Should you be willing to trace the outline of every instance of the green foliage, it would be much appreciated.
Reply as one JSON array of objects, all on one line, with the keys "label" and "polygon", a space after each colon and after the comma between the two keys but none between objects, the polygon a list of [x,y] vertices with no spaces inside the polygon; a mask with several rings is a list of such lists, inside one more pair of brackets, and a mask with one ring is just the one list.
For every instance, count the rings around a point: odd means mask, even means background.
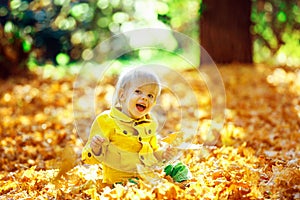
[{"label": "green foliage", "polygon": [[[198,1],[169,0],[165,1],[158,0],[152,1],[101,0],[74,1],[66,0],[41,1],[39,0],[13,0],[8,3],[10,5],[0,7],[0,16],[7,19],[1,22],[8,29],[18,35],[22,38],[24,51],[28,52],[32,49],[31,64],[33,60],[40,65],[47,62],[48,60],[52,60],[54,64],[65,65],[70,63],[88,59],[89,52],[98,44],[112,35],[122,32],[145,27],[170,28],[180,31],[197,38],[197,11]],[[181,12],[177,10],[184,8]],[[65,55],[69,56],[67,60]]]},{"label": "green foliage", "polygon": [[[6,34],[12,34],[15,36],[9,38],[19,38],[22,43],[23,52],[30,52],[30,66],[32,67],[34,62],[38,65],[46,64],[50,60],[56,65],[61,65],[66,66],[75,62],[87,60],[94,47],[101,42],[115,34],[136,29],[145,27],[168,28],[181,32],[189,36],[193,39],[198,40],[199,29],[198,20],[204,6],[201,0],[154,0],[150,1],[136,0],[88,0],[84,1],[76,0],[55,0],[51,1],[29,0],[11,0],[0,4],[0,22],[4,28]],[[251,29],[254,39],[253,43],[254,57],[254,62],[269,62],[292,65],[300,65],[299,56],[300,58],[299,44],[300,36],[299,32],[300,16],[300,9],[297,0],[286,1],[282,0],[252,0],[253,4],[251,18],[253,25]],[[133,53],[135,58],[141,60],[154,58],[157,54],[153,52],[142,51]],[[124,54],[121,59],[125,60],[131,58]]]},{"label": "green foliage", "polygon": [[276,64],[292,66],[300,66],[300,46],[299,42],[300,38],[299,30],[300,14],[299,2],[296,0],[287,1],[281,0],[253,0],[253,4],[251,18],[253,25],[251,29],[254,39],[253,50],[254,48],[254,61],[259,63],[262,62],[271,62],[272,64]]}]

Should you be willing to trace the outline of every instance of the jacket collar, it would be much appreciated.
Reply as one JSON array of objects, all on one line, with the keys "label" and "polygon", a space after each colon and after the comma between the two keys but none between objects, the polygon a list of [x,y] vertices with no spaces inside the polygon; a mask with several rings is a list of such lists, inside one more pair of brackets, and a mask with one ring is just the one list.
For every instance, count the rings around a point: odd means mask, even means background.
[{"label": "jacket collar", "polygon": [[116,107],[112,107],[111,110],[110,114],[111,116],[112,117],[120,121],[130,123],[135,123],[137,125],[143,123],[147,123],[151,122],[151,118],[149,114],[146,115],[139,119],[134,119],[128,116],[122,112],[117,108]]}]

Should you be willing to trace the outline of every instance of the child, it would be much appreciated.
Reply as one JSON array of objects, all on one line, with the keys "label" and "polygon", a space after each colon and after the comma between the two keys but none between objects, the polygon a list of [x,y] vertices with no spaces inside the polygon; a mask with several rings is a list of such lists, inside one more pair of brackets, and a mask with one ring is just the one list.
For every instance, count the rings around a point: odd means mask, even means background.
[{"label": "child", "polygon": [[123,183],[133,178],[140,178],[137,167],[137,165],[141,165],[147,167],[155,166],[159,163],[169,160],[176,155],[176,149],[169,147],[163,152],[158,144],[156,132],[157,124],[150,112],[155,105],[157,98],[160,94],[161,88],[159,80],[157,76],[146,68],[139,68],[132,69],[121,75],[117,83],[111,109],[98,115],[91,128],[89,138],[82,152],[82,158],[85,163],[92,164],[102,163],[103,169],[103,183],[113,184],[119,182]]}]

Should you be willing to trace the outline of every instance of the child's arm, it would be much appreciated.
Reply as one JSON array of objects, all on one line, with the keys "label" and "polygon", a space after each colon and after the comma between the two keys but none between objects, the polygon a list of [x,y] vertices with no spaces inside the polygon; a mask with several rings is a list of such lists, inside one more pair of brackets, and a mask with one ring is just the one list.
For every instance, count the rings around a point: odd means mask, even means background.
[{"label": "child's arm", "polygon": [[154,151],[154,155],[159,162],[163,162],[163,163],[171,160],[177,155],[178,151],[177,149],[169,146],[169,147],[165,148],[167,149],[160,148],[156,151]]},{"label": "child's arm", "polygon": [[87,164],[99,164],[99,162],[96,158],[93,152],[92,152],[90,144],[91,144],[91,141],[88,141],[84,147],[82,151],[82,161]]},{"label": "child's arm", "polygon": [[101,154],[102,150],[102,144],[103,144],[105,140],[106,139],[98,135],[96,135],[92,138],[91,143],[92,144],[90,144],[92,152],[97,156],[99,156]]},{"label": "child's arm", "polygon": [[103,152],[102,150],[106,139],[104,139],[104,134],[101,128],[100,127],[100,123],[101,125],[103,121],[102,117],[98,117],[93,123],[91,128],[89,137],[87,142],[83,149],[82,154],[82,159],[85,163],[90,164],[98,164],[100,163],[103,156],[102,154]]},{"label": "child's arm", "polygon": [[157,138],[158,137],[154,136],[153,137],[150,141],[150,143],[152,147],[154,152],[153,153],[156,158],[159,162],[163,162],[168,161],[175,157],[178,152],[176,148],[169,147],[165,148],[163,148],[158,145]]},{"label": "child's arm", "polygon": [[171,160],[177,155],[178,151],[176,148],[168,146],[164,152],[163,152],[162,156],[163,160],[169,161],[170,160]]}]

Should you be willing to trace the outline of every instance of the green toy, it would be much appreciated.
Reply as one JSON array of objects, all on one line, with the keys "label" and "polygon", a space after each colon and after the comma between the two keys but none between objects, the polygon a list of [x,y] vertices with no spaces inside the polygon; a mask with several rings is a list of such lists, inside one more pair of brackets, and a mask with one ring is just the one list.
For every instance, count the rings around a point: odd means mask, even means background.
[{"label": "green toy", "polygon": [[180,162],[175,165],[170,164],[165,167],[164,170],[165,174],[171,176],[175,182],[182,182],[190,179],[191,177],[190,172],[187,166]]}]

